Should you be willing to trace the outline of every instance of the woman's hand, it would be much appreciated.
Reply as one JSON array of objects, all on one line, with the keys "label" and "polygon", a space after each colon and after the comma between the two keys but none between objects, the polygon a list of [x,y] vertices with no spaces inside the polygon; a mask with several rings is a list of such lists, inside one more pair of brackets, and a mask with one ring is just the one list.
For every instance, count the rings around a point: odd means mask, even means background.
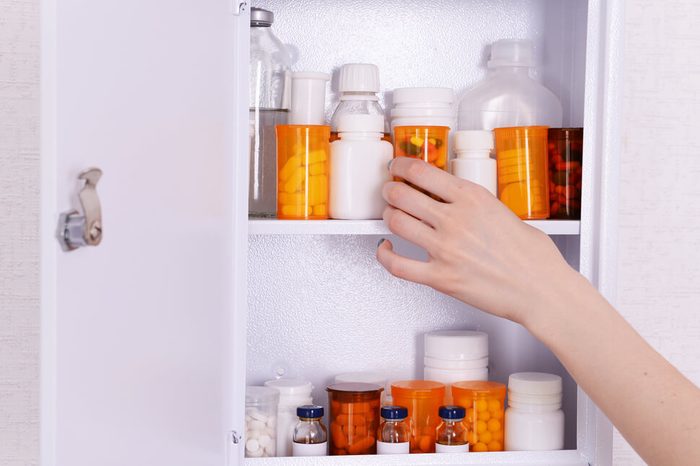
[{"label": "woman's hand", "polygon": [[389,272],[398,277],[430,286],[437,290],[490,313],[524,324],[541,308],[559,298],[557,284],[572,277],[573,272],[548,236],[523,222],[489,192],[479,185],[457,178],[418,159],[402,157],[393,160],[390,166],[390,173],[442,198],[444,202],[437,201],[402,182],[387,182],[383,190],[383,196],[389,204],[384,213],[384,221],[393,233],[425,249],[430,259],[426,262],[409,259],[395,253],[389,241],[382,242],[377,251],[377,259]]}]

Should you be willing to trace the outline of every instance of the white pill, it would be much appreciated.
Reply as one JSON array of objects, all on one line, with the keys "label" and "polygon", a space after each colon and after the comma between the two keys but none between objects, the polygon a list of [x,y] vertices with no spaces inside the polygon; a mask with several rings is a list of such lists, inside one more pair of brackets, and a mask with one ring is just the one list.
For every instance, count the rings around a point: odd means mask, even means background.
[{"label": "white pill", "polygon": [[272,416],[270,417],[269,417],[266,423],[268,427],[274,428],[276,424],[276,417]]},{"label": "white pill", "polygon": [[260,431],[247,430],[246,433],[246,438],[249,439],[257,439],[260,435]]},{"label": "white pill", "polygon": [[276,449],[274,445],[271,445],[271,446],[264,449],[265,452],[267,456],[273,457],[276,456]]},{"label": "white pill", "polygon": [[249,453],[258,451],[260,449],[261,445],[257,439],[250,439],[246,441],[246,451]]},{"label": "white pill", "polygon": [[272,441],[271,437],[265,434],[264,434],[259,437],[258,441],[260,446],[267,449],[272,445]]},{"label": "white pill", "polygon": [[246,415],[245,418],[245,422],[247,423],[251,421],[252,419],[252,417],[248,415]]},{"label": "white pill", "polygon": [[252,418],[259,421],[266,422],[268,418],[268,416],[260,411],[256,410],[255,410],[250,413]]},{"label": "white pill", "polygon": [[247,451],[246,449],[246,456],[249,457],[262,457],[264,454],[264,449],[259,449],[255,451]]},{"label": "white pill", "polygon": [[266,427],[263,432],[265,434],[266,434],[271,437],[275,437],[276,435],[276,431],[275,429],[270,427]]},{"label": "white pill", "polygon": [[263,431],[266,427],[266,426],[265,422],[257,420],[252,420],[248,425],[248,429],[250,430],[259,431]]}]

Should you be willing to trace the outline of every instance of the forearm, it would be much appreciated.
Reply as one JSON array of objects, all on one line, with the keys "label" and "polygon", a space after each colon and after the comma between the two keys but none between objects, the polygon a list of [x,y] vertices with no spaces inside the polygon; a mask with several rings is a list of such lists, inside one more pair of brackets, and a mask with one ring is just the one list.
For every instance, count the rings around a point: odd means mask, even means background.
[{"label": "forearm", "polygon": [[565,290],[566,295],[551,296],[549,302],[541,303],[539,310],[528,315],[524,324],[554,352],[583,389],[606,414],[635,449],[651,465],[700,464],[700,391],[642,339],[603,297],[579,273],[562,274],[560,290]]}]

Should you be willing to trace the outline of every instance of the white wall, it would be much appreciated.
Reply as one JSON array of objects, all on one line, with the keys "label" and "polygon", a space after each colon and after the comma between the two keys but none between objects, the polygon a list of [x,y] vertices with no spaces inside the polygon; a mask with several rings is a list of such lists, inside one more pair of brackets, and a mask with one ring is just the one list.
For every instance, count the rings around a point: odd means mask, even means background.
[{"label": "white wall", "polygon": [[39,160],[38,117],[39,35],[38,0],[0,0],[0,464],[6,466],[38,464],[38,406],[39,378],[38,355],[39,348],[38,239],[38,198]]},{"label": "white wall", "polygon": [[[700,146],[697,141],[700,131],[700,3],[694,0],[635,0],[628,2],[626,16],[626,54],[624,103],[625,127],[623,140],[617,304],[623,314],[649,342],[695,383],[700,384],[700,268]],[[644,464],[620,436],[615,436],[614,455],[616,465]]]},{"label": "white wall", "polygon": [[[700,32],[700,3],[693,0],[628,0],[627,6],[624,150],[622,156],[618,306],[640,333],[696,383],[700,383],[700,321],[697,316],[700,305],[700,147],[696,141],[700,130]],[[30,465],[38,463],[38,243],[37,239],[38,219],[38,0],[0,0],[0,465]],[[615,465],[643,464],[618,436],[614,448]]]}]

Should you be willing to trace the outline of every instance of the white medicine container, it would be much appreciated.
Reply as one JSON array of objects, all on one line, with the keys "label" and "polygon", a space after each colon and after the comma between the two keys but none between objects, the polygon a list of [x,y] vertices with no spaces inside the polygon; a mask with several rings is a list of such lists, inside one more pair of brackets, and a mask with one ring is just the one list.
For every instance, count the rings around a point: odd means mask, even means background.
[{"label": "white medicine container", "polygon": [[[392,278],[374,259],[378,239],[391,236],[381,220],[286,222],[248,219],[248,73],[250,30],[249,4],[224,0],[124,0],[120,2],[59,1],[42,3],[41,84],[41,298],[42,340],[41,397],[42,464],[64,466],[144,464],[226,466],[290,464],[300,466],[341,464],[340,458],[245,458],[245,388],[284,374],[312,382],[314,402],[326,404],[325,386],[339,373],[373,370],[401,378],[420,378],[423,333],[440,329],[475,329],[489,333],[490,379],[505,383],[512,372],[535,371],[561,375],[566,429],[563,451],[497,452],[464,457],[469,464],[610,465],[611,426],[550,351],[520,326],[487,315],[427,288]],[[294,48],[295,70],[334,71],[347,62],[377,63],[381,74],[380,105],[392,109],[392,89],[406,87],[454,88],[457,98],[486,75],[485,50],[496,40],[515,37],[533,41],[540,81],[562,101],[564,126],[585,127],[582,221],[537,221],[529,223],[550,235],[567,261],[604,292],[612,289],[620,96],[617,76],[621,66],[620,2],[605,0],[444,1],[427,3],[366,0],[347,2],[265,0],[253,5],[275,12],[275,32]],[[77,174],[91,166],[103,170],[95,189],[101,205],[101,244],[64,252],[55,237],[60,213],[83,210],[77,195],[86,183]],[[401,464],[456,464],[457,458],[407,455]],[[356,465],[388,465],[397,463],[390,455],[357,458]],[[394,237],[397,251],[422,259],[424,252]],[[337,95],[326,102],[326,117],[337,105]],[[358,14],[374,18],[357,28]]]}]

